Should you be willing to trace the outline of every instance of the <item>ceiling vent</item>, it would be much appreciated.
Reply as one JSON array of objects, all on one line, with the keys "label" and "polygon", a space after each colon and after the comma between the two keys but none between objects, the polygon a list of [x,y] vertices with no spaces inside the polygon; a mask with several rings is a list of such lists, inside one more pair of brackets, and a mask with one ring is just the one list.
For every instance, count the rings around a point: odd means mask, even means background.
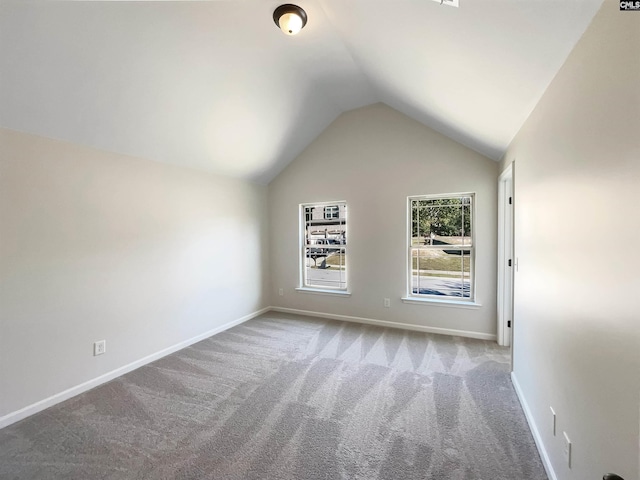
[{"label": "ceiling vent", "polygon": [[434,1],[441,4],[442,5],[447,5],[455,7],[459,7],[459,0],[432,0]]}]

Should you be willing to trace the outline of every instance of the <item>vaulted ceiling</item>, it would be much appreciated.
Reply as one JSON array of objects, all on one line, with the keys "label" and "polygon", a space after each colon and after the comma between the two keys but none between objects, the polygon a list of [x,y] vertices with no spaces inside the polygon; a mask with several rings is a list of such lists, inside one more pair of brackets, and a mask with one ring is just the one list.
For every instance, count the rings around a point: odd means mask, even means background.
[{"label": "vaulted ceiling", "polygon": [[282,2],[267,0],[61,2],[0,0],[0,126],[107,150],[265,183],[270,181],[342,112],[380,101],[492,159],[499,159],[588,25],[603,0],[461,0],[459,9],[430,0],[299,0],[309,17],[307,26],[297,36],[286,36],[273,24],[272,11]]}]

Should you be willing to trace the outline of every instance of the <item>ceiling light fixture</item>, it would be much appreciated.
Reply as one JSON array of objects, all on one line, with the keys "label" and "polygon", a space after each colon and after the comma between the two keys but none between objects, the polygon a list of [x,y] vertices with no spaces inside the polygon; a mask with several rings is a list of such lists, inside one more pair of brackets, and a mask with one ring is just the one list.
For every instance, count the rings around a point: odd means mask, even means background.
[{"label": "ceiling light fixture", "polygon": [[305,11],[301,7],[291,4],[285,4],[276,8],[273,14],[274,23],[287,35],[295,35],[307,24],[307,16]]}]

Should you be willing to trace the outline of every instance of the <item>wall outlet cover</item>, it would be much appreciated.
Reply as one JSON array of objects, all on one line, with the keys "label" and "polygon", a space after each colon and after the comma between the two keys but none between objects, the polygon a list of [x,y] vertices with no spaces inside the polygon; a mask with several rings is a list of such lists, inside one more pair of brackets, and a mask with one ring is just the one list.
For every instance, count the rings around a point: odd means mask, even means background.
[{"label": "wall outlet cover", "polygon": [[100,341],[94,342],[94,356],[103,355],[106,351],[106,340],[102,340]]}]

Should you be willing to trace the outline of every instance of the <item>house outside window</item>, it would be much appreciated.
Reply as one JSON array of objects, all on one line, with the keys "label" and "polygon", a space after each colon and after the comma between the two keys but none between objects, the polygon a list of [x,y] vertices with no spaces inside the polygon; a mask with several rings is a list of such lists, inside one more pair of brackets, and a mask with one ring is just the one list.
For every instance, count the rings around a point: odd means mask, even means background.
[{"label": "house outside window", "polygon": [[337,205],[333,205],[329,206],[325,206],[324,209],[324,218],[327,219],[335,219],[339,218],[340,214],[340,207]]},{"label": "house outside window", "polygon": [[308,204],[300,204],[300,229],[301,246],[300,253],[300,287],[304,289],[329,290],[340,292],[347,292],[347,206],[345,202],[330,202],[332,203]]},{"label": "house outside window", "polygon": [[474,272],[475,247],[474,236],[474,205],[475,195],[471,193],[458,194],[414,196],[408,198],[409,219],[408,224],[408,298],[430,300],[449,300],[473,302],[475,297]]}]

